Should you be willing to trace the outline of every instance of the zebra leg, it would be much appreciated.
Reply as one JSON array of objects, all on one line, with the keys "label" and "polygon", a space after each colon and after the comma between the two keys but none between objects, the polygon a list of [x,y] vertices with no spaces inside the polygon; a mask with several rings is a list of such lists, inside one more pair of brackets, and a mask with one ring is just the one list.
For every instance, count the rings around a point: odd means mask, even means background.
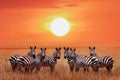
[{"label": "zebra leg", "polygon": [[25,72],[29,72],[29,68],[27,67],[25,67]]},{"label": "zebra leg", "polygon": [[38,73],[40,70],[40,66],[38,64],[36,67],[36,72]]},{"label": "zebra leg", "polygon": [[88,67],[86,68],[87,72],[89,72],[89,68]]},{"label": "zebra leg", "polygon": [[25,66],[25,72],[27,72],[27,68]]},{"label": "zebra leg", "polygon": [[33,71],[35,67],[31,67],[30,71],[31,69],[31,73]]},{"label": "zebra leg", "polygon": [[22,66],[18,66],[18,71],[22,72]]},{"label": "zebra leg", "polygon": [[15,73],[16,65],[15,64],[11,64],[13,72],[14,71]]},{"label": "zebra leg", "polygon": [[76,65],[76,72],[79,72],[80,67],[78,66],[80,65]]},{"label": "zebra leg", "polygon": [[50,66],[50,69],[51,73],[54,71],[55,65],[54,64]]},{"label": "zebra leg", "polygon": [[110,65],[106,67],[106,68],[108,72],[110,72],[113,66],[113,64]]},{"label": "zebra leg", "polygon": [[[39,72],[41,68],[41,64],[39,63],[37,64],[36,65],[36,72],[38,73]],[[34,67],[33,68],[34,70]]]},{"label": "zebra leg", "polygon": [[73,73],[74,67],[74,65],[69,65],[71,73],[72,71]]},{"label": "zebra leg", "polygon": [[82,68],[84,69],[84,72],[89,72],[89,68],[87,67]]},{"label": "zebra leg", "polygon": [[87,70],[84,66],[84,69],[83,67],[85,73]]},{"label": "zebra leg", "polygon": [[84,68],[83,66],[84,72],[89,72],[89,70],[88,66],[84,66]]},{"label": "zebra leg", "polygon": [[99,67],[94,65],[91,66],[94,72],[98,72],[99,71]]}]

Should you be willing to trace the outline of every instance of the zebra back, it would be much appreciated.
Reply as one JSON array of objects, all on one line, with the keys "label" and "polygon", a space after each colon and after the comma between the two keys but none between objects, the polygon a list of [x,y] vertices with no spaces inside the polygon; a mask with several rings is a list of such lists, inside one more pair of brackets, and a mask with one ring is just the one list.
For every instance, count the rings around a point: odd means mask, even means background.
[{"label": "zebra back", "polygon": [[19,55],[12,55],[9,59],[10,63],[12,64],[16,64],[17,58],[21,56]]},{"label": "zebra back", "polygon": [[113,64],[114,61],[112,57],[110,56],[99,56],[98,58],[100,66],[101,64],[105,65],[109,65]]},{"label": "zebra back", "polygon": [[[98,58],[98,62],[97,66],[98,68],[107,67],[105,68],[109,71],[111,71],[111,68],[112,70],[114,60],[113,59],[111,56],[99,56],[94,52],[95,48],[96,47],[91,48],[90,46],[89,48],[91,57],[92,56],[96,56]],[[98,71],[98,69],[95,70]],[[91,55],[92,54],[94,55]]]},{"label": "zebra back", "polygon": [[21,56],[18,58],[17,59],[17,65],[19,66],[20,65],[24,67],[28,65],[33,58],[34,57],[31,57],[27,55],[25,56]]},{"label": "zebra back", "polygon": [[30,50],[27,55],[18,57],[17,60],[17,65],[19,70],[21,71],[21,68],[24,67],[26,68],[26,66],[27,68],[31,60],[35,58],[36,49],[35,51],[36,47],[37,46],[33,47],[30,47]]}]

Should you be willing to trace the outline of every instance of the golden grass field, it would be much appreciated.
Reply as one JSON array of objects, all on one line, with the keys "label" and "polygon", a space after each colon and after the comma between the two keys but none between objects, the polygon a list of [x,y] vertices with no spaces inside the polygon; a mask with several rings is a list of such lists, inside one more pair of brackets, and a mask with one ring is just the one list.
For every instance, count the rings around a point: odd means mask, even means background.
[{"label": "golden grass field", "polygon": [[[30,73],[26,73],[22,72],[22,73],[13,72],[10,65],[8,61],[6,61],[4,60],[10,56],[10,55],[15,54],[25,55],[25,52],[26,54],[28,50],[0,50],[0,80],[120,80],[120,48],[96,48],[95,52],[99,55],[109,55],[113,57],[114,59],[114,66],[111,73],[108,73],[105,68],[100,69],[98,73],[93,72],[90,68],[90,71],[88,72],[83,72],[83,69],[79,69],[81,70],[77,73],[75,71],[72,73],[70,72],[69,67],[67,63],[67,59],[66,61],[63,57],[63,48],[61,52],[62,53],[61,58],[56,65],[54,72],[51,75],[49,68],[41,68],[41,71],[37,74],[34,72]],[[77,52],[81,54],[86,53],[88,55],[89,51],[88,48],[81,48],[77,49]],[[47,55],[51,55],[51,53],[55,50],[51,49],[47,49]],[[38,50],[37,51],[38,53]]]}]

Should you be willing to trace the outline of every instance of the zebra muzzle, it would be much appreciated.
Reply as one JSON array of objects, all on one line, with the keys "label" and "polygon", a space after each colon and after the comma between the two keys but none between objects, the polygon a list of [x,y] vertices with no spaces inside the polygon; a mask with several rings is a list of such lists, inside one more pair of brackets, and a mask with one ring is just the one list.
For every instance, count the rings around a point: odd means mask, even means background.
[{"label": "zebra muzzle", "polygon": [[45,57],[46,56],[41,57],[44,59]]},{"label": "zebra muzzle", "polygon": [[66,56],[63,57],[66,59]]},{"label": "zebra muzzle", "polygon": [[60,57],[57,58],[60,59]]},{"label": "zebra muzzle", "polygon": [[33,59],[37,56],[33,55]]}]

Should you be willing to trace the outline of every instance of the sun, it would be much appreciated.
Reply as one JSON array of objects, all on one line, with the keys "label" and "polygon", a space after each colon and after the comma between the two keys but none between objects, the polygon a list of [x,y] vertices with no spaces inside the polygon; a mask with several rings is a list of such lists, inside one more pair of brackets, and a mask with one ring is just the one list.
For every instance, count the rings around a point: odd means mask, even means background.
[{"label": "sun", "polygon": [[70,31],[70,27],[69,23],[66,19],[62,18],[57,18],[53,20],[50,25],[50,28],[53,34],[57,36],[64,36]]}]

